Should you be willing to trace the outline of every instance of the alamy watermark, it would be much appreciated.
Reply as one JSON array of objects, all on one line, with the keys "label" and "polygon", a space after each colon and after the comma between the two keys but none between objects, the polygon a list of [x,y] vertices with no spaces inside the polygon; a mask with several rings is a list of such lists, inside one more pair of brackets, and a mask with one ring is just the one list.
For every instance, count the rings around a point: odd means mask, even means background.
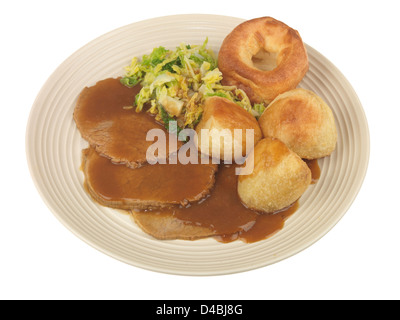
[{"label": "alamy watermark", "polygon": [[[169,121],[169,133],[166,134],[164,130],[155,128],[148,131],[145,141],[155,141],[147,150],[146,155],[146,159],[149,164],[178,164],[207,164],[211,163],[216,164],[224,163],[225,164],[236,164],[240,165],[235,170],[236,175],[247,175],[252,173],[254,166],[254,157],[246,157],[254,147],[254,129],[236,129],[232,130],[226,129],[219,130],[215,129],[200,129],[200,146],[198,134],[195,130],[188,128],[183,129],[178,133],[176,121]],[[186,142],[178,149],[178,141]],[[244,140],[246,151],[242,150]],[[221,154],[221,146],[223,145],[223,154]]]}]

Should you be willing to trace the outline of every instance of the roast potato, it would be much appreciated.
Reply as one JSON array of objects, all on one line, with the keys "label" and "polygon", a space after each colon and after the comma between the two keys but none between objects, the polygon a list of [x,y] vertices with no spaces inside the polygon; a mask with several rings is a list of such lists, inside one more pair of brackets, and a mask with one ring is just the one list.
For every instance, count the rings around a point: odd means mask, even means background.
[{"label": "roast potato", "polygon": [[333,152],[336,146],[337,138],[337,131],[333,114],[329,106],[325,103],[323,99],[313,92],[302,88],[298,88],[279,95],[266,109],[259,119],[260,126],[265,137],[273,137],[279,139],[302,158],[311,160],[327,156]]},{"label": "roast potato", "polygon": [[[223,159],[237,159],[246,155],[262,137],[262,133],[256,118],[237,104],[225,98],[214,96],[206,99],[203,112],[202,119],[196,127],[197,139],[198,139],[197,146],[200,152],[214,158]],[[253,143],[246,144],[246,135],[249,128],[254,134]]]},{"label": "roast potato", "polygon": [[267,137],[258,142],[246,161],[253,161],[254,165],[252,173],[248,175],[240,175],[238,178],[238,194],[242,202],[248,207],[255,210],[269,213],[283,209],[294,203],[306,190],[311,182],[311,171],[307,165],[297,154],[292,151],[282,142],[277,139]]}]

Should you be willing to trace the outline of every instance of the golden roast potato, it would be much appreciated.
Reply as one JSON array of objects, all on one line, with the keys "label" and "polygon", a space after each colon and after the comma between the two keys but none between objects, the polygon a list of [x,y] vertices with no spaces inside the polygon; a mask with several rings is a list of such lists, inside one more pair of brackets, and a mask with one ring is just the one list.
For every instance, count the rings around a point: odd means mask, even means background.
[{"label": "golden roast potato", "polygon": [[[246,155],[262,137],[262,133],[258,123],[254,116],[235,103],[225,98],[215,96],[206,99],[202,119],[196,127],[196,131],[198,140],[197,146],[199,151],[214,158],[223,159],[227,157],[232,160]],[[246,134],[252,135],[254,143],[246,143]]]},{"label": "golden roast potato", "polygon": [[307,165],[297,154],[292,151],[283,143],[277,139],[271,138],[265,138],[258,142],[246,161],[254,161],[254,168],[252,173],[248,175],[240,175],[238,178],[238,194],[242,202],[248,207],[255,210],[266,212],[272,212],[280,210],[287,207],[295,202],[306,190],[311,182],[311,171]]},{"label": "golden roast potato", "polygon": [[302,88],[298,88],[284,93],[280,95],[275,99],[270,104],[259,119],[259,124],[265,137],[273,137],[280,140],[303,159],[316,159],[330,155],[335,150],[337,139],[337,131],[333,114],[329,106],[325,103],[323,99],[313,92]]}]

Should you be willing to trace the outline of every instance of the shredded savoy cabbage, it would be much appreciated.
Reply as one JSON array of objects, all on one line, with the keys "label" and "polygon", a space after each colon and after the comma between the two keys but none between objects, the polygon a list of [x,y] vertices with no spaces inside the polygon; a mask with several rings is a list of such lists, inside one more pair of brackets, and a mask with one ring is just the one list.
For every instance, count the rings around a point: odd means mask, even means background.
[{"label": "shredded savoy cabbage", "polygon": [[156,120],[164,122],[167,128],[171,120],[177,121],[179,129],[192,128],[201,120],[205,98],[212,96],[218,96],[226,98],[236,103],[256,117],[260,116],[266,107],[262,104],[252,105],[245,92],[235,86],[225,86],[221,84],[222,75],[217,66],[217,60],[212,50],[207,48],[208,39],[201,45],[192,45],[182,44],[174,50],[169,50],[161,46],[156,48],[148,55],[143,55],[140,61],[137,57],[133,58],[131,64],[125,68],[125,76],[121,79],[121,83],[130,87],[140,84],[142,88],[135,98],[133,105],[137,112],[141,111],[146,103],[151,107],[147,110],[156,116]]}]

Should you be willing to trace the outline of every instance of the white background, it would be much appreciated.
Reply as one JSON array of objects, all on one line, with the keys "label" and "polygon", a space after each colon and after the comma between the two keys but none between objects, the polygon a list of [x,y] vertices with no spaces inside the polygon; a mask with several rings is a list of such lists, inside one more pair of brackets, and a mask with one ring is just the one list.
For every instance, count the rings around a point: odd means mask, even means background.
[{"label": "white background", "polygon": [[[1,147],[0,272],[0,299],[400,299],[400,183],[399,167],[400,109],[400,48],[399,44],[400,24],[397,16],[396,1],[230,1],[201,0],[195,1],[36,1],[2,1],[0,5],[1,135]],[[364,107],[370,128],[371,148],[369,168],[363,185],[355,201],[344,217],[327,235],[307,249],[288,259],[264,268],[232,275],[208,277],[175,276],[147,271],[122,263],[99,252],[76,237],[59,222],[46,206],[36,190],[28,170],[25,153],[25,131],[29,113],[35,98],[47,78],[68,56],[91,40],[118,27],[149,18],[180,13],[206,13],[227,15],[248,19],[267,15],[283,21],[299,31],[304,41],[324,55],[338,67],[355,89]]]}]

